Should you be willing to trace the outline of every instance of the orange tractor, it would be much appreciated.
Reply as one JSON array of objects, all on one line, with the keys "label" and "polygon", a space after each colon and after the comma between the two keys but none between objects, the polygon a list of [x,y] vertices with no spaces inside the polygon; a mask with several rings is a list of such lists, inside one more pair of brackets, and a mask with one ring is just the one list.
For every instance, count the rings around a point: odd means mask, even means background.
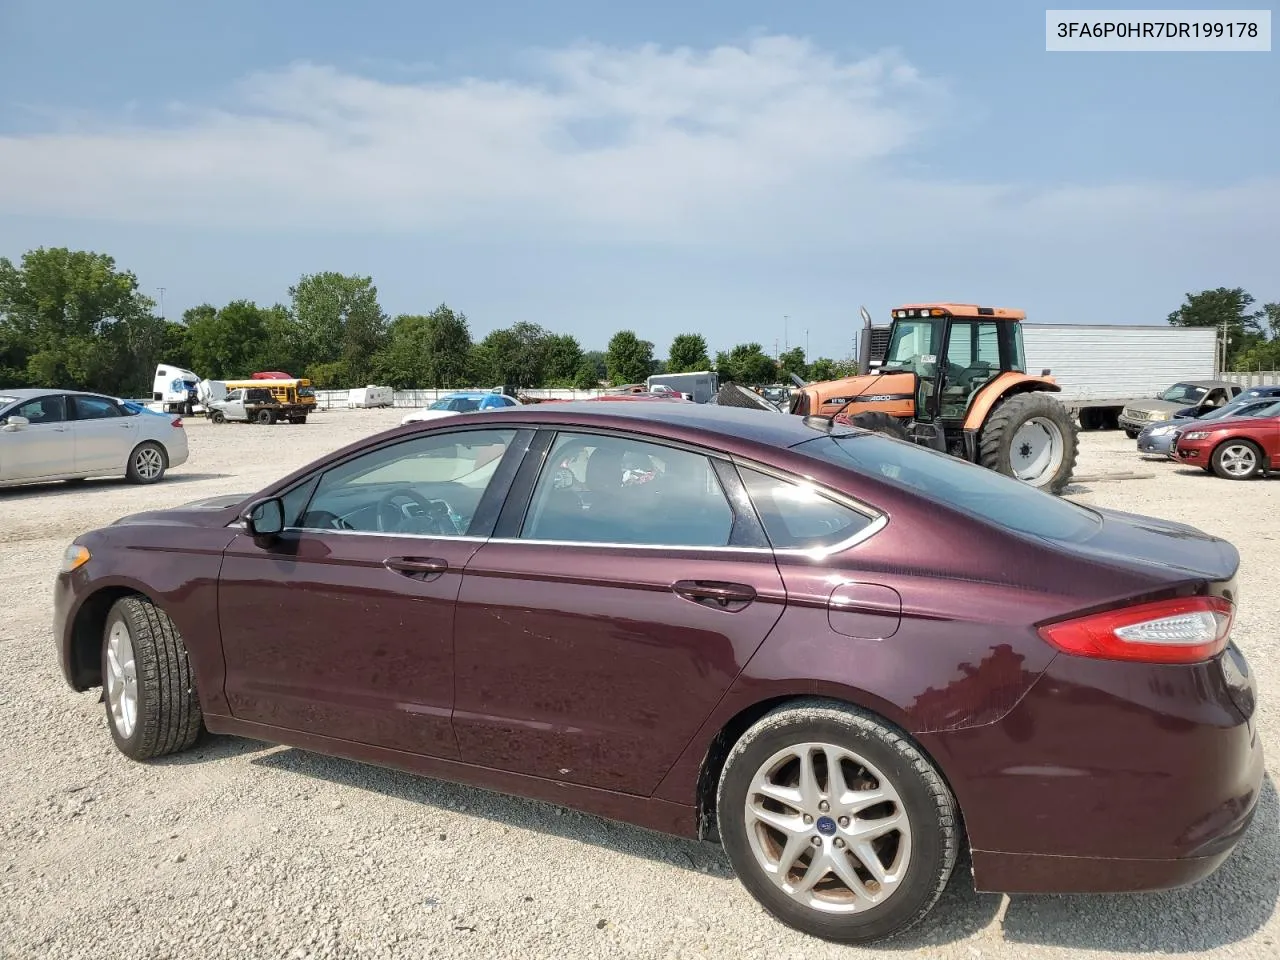
[{"label": "orange tractor", "polygon": [[1026,373],[1021,324],[1024,311],[953,303],[922,303],[895,308],[884,359],[877,364],[870,359],[871,317],[863,307],[864,329],[859,352],[860,376],[815,383],[798,382],[791,400],[791,413],[856,425],[929,446],[1059,494],[1070,481],[1077,457],[1077,431],[1072,414],[1052,395],[1062,390],[1051,377]]}]

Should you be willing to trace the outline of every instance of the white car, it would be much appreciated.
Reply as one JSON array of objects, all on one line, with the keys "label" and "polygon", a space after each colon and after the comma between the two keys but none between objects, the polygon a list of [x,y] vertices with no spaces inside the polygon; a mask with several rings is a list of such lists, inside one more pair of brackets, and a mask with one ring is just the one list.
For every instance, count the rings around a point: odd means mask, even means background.
[{"label": "white car", "polygon": [[0,486],[59,480],[79,480],[91,477],[125,476],[130,482],[147,484],[159,481],[169,468],[185,463],[189,455],[187,436],[179,416],[159,413],[104,395],[64,390],[0,388]]},{"label": "white car", "polygon": [[427,407],[402,417],[401,424],[425,421],[467,412],[501,409],[521,405],[520,401],[515,398],[499,392],[487,391],[460,391],[442,396]]}]

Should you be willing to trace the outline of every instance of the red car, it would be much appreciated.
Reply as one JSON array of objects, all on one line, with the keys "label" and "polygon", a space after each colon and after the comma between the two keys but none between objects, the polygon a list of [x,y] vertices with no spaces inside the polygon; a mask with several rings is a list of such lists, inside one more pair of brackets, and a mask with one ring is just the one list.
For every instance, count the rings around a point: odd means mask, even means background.
[{"label": "red car", "polygon": [[875,433],[758,411],[684,403],[580,403],[518,407],[401,426],[330,454],[257,493],[135,515],[75,539],[55,583],[55,630],[64,678],[78,692],[105,685],[107,727],[122,753],[140,761],[189,748],[204,731],[240,735],[559,803],[677,835],[720,840],[743,884],[777,919],[816,936],[853,943],[881,939],[909,927],[932,909],[964,846],[978,890],[1018,892],[1135,891],[1179,886],[1207,876],[1225,860],[1252,820],[1263,778],[1263,752],[1253,725],[1257,684],[1230,634],[1238,599],[1238,552],[1228,543],[1180,524],[1079,506],[983,468]]},{"label": "red car", "polygon": [[1233,417],[1208,421],[1201,425],[1194,423],[1184,428],[1177,436],[1175,454],[1180,462],[1199,466],[1225,479],[1247,480],[1280,467],[1280,401],[1274,409],[1249,417]]}]

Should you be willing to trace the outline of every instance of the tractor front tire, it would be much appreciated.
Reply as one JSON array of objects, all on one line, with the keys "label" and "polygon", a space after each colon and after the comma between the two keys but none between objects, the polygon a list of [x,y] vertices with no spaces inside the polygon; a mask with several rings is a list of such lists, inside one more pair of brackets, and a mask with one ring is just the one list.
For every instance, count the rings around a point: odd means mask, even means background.
[{"label": "tractor front tire", "polygon": [[1078,430],[1074,419],[1062,404],[1046,392],[1032,392],[1012,395],[1000,402],[988,417],[979,440],[979,462],[983,466],[1055,494],[1061,494],[1071,480],[1078,455]]},{"label": "tractor front tire", "polygon": [[880,412],[864,412],[853,415],[847,419],[850,424],[873,432],[881,433],[900,440],[909,440],[909,435],[907,430],[900,420],[888,414]]}]

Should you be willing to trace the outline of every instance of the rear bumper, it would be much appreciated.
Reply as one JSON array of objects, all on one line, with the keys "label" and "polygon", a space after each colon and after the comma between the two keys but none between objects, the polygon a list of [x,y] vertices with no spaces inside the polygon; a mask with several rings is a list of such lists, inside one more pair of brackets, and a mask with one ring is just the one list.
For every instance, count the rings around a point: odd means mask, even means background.
[{"label": "rear bumper", "polygon": [[1102,893],[1168,889],[1195,882],[1219,868],[1246,830],[1256,809],[1264,774],[1263,749],[1251,719],[1257,687],[1242,656],[1235,650],[1214,661],[1188,666],[1125,664],[1059,656],[1013,711],[989,727],[919,737],[950,778],[964,817],[973,854],[974,884],[981,891],[1016,893]]}]

